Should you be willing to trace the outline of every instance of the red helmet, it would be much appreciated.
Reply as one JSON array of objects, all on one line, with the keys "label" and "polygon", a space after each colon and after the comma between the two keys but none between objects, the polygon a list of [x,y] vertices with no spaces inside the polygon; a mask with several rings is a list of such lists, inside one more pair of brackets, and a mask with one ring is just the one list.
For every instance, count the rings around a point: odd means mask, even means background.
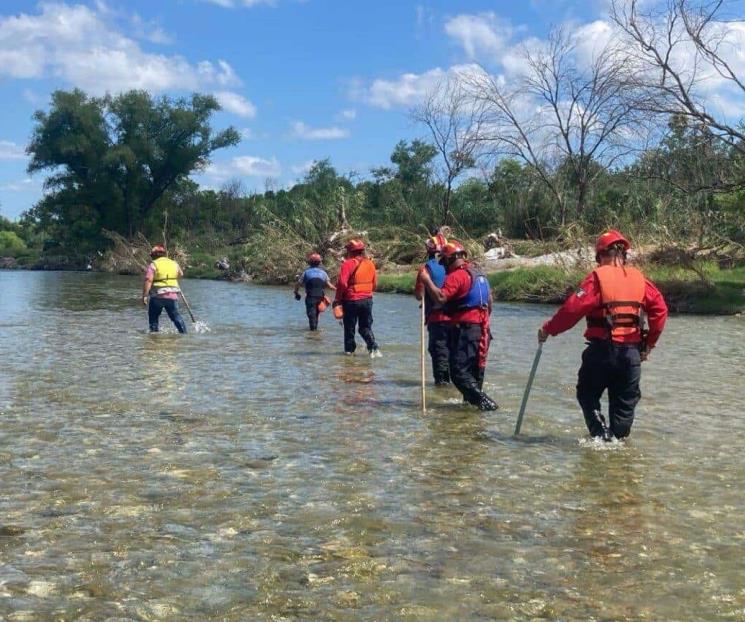
[{"label": "red helmet", "polygon": [[151,249],[150,253],[151,257],[161,256],[165,256],[166,254],[166,250],[164,246],[162,245],[156,245]]},{"label": "red helmet", "polygon": [[442,245],[434,238],[428,238],[425,242],[426,250],[427,248],[428,253],[441,253],[443,249]]},{"label": "red helmet", "polygon": [[309,254],[307,258],[309,264],[313,265],[317,265],[321,263],[322,259],[320,255],[320,254],[314,252],[310,254]]},{"label": "red helmet", "polygon": [[365,244],[361,240],[357,239],[352,239],[345,245],[346,251],[361,251],[365,250]]},{"label": "red helmet", "polygon": [[596,253],[601,253],[613,245],[620,242],[624,245],[624,250],[628,250],[631,246],[627,239],[618,231],[614,229],[611,229],[599,236],[596,243]]},{"label": "red helmet", "polygon": [[442,249],[442,257],[448,258],[460,253],[467,255],[467,251],[466,250],[461,243],[455,240],[450,240]]}]

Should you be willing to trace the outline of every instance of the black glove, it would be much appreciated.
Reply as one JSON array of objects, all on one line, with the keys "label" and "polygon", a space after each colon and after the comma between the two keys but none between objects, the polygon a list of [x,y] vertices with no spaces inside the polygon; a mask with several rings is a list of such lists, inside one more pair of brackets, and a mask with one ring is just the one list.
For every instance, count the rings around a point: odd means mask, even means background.
[{"label": "black glove", "polygon": [[298,292],[295,292],[294,296],[296,301],[300,301],[302,297]]}]

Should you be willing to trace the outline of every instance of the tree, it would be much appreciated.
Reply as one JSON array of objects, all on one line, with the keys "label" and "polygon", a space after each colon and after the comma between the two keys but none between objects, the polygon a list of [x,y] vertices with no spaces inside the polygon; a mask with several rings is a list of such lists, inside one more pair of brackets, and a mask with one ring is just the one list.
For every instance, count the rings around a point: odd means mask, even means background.
[{"label": "tree", "polygon": [[[736,72],[736,63],[741,44],[735,26],[742,28],[745,22],[742,18],[732,20],[725,13],[724,0],[668,0],[664,3],[633,0],[612,0],[611,17],[625,38],[625,81],[628,89],[639,92],[638,106],[667,120],[672,116],[683,117],[688,125],[706,128],[708,132],[741,156],[745,156],[745,127],[740,119],[738,123],[730,122],[723,113],[715,113],[711,96],[713,91],[725,92],[732,101],[745,96],[745,77]],[[745,185],[745,177],[740,173],[732,180],[717,179],[713,184],[714,188],[735,188]]]},{"label": "tree", "polygon": [[60,91],[53,92],[50,112],[37,111],[34,116],[36,123],[27,151],[32,156],[28,168],[29,174],[44,170],[51,172],[44,185],[50,192],[31,210],[34,219],[58,230],[61,237],[72,245],[84,241],[94,246],[101,241],[101,229],[108,229],[129,237],[143,230],[146,220],[153,212],[165,193],[187,178],[189,174],[206,166],[213,151],[239,143],[239,135],[233,127],[214,133],[209,124],[210,116],[221,108],[213,96],[195,94],[188,99],[172,100],[166,97],[155,100],[145,91],[131,91],[115,97],[92,98],[77,89],[70,92]]},{"label": "tree", "polygon": [[417,122],[427,127],[441,159],[443,171],[442,178],[444,189],[442,201],[442,211],[441,224],[448,224],[450,219],[450,201],[454,182],[461,174],[475,166],[481,144],[481,132],[484,118],[483,101],[470,98],[459,76],[447,78],[438,84],[427,96],[422,104],[411,111],[412,118]]},{"label": "tree", "polygon": [[[570,214],[569,207],[573,197],[576,216],[581,217],[587,205],[589,190],[599,171],[613,167],[631,153],[639,137],[639,125],[645,120],[639,114],[633,98],[628,97],[623,80],[622,65],[616,50],[608,47],[599,51],[588,61],[578,57],[575,39],[559,29],[551,32],[547,44],[532,49],[525,45],[522,52],[525,68],[523,75],[507,83],[501,77],[479,74],[468,79],[474,99],[483,103],[485,116],[482,123],[482,140],[492,145],[493,154],[516,158],[534,169],[554,197],[559,209],[558,224],[565,225]],[[567,166],[572,176],[559,173]]]},{"label": "tree", "polygon": [[376,180],[377,212],[384,215],[383,220],[389,221],[389,215],[407,213],[410,222],[421,222],[422,217],[429,219],[433,217],[430,202],[432,195],[433,160],[437,154],[437,149],[432,145],[424,141],[416,139],[410,142],[402,140],[396,144],[390,158],[396,168],[383,167],[371,169]]}]

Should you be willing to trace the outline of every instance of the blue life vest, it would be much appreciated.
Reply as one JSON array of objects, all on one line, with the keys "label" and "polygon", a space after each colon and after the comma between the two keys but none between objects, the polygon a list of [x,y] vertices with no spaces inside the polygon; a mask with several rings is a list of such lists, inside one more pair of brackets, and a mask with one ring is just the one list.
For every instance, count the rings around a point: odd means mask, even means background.
[{"label": "blue life vest", "polygon": [[463,310],[481,308],[487,308],[490,300],[490,288],[486,275],[469,266],[465,268],[471,277],[471,287],[466,296],[457,301],[457,310]]},{"label": "blue life vest", "polygon": [[311,267],[306,269],[300,280],[305,287],[306,293],[307,296],[321,298],[324,294],[324,287],[328,280],[328,275],[324,270],[318,267]]},{"label": "blue life vest", "polygon": [[[424,264],[435,286],[439,288],[443,286],[446,274],[445,268],[441,265],[437,259],[434,258],[429,260]],[[442,304],[433,300],[425,288],[425,313],[427,316],[434,311],[442,309]]]}]

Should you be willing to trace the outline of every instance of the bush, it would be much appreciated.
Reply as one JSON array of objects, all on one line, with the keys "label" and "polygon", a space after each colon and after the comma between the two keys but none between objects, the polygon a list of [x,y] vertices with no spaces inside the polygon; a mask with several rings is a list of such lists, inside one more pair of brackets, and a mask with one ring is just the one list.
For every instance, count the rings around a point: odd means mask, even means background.
[{"label": "bush", "polygon": [[26,249],[26,244],[15,232],[9,231],[0,231],[0,256],[10,256],[14,257],[18,254],[23,253]]}]

